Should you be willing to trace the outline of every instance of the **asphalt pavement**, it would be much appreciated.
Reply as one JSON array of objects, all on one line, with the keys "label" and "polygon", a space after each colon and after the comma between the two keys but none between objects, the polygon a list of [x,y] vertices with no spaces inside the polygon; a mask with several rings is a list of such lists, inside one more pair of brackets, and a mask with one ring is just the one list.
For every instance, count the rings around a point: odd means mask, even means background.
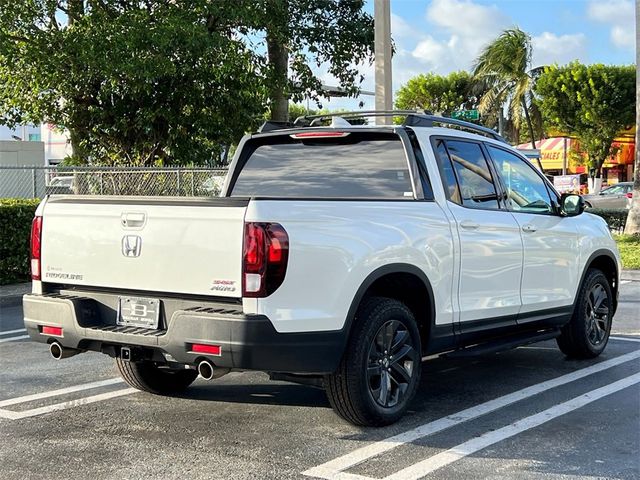
[{"label": "asphalt pavement", "polygon": [[234,372],[210,383],[200,379],[181,397],[166,398],[134,391],[121,382],[109,357],[90,352],[57,362],[51,359],[45,345],[24,340],[21,306],[0,306],[0,479],[20,479],[145,479],[149,478],[244,479],[325,478],[335,480],[385,480],[486,478],[499,479],[640,478],[640,281],[625,281],[621,286],[620,306],[613,323],[613,336],[604,354],[592,361],[568,361],[550,341],[502,353],[463,359],[432,358],[425,361],[421,388],[409,412],[398,424],[379,429],[353,427],[334,414],[322,389],[268,380],[264,373]]}]

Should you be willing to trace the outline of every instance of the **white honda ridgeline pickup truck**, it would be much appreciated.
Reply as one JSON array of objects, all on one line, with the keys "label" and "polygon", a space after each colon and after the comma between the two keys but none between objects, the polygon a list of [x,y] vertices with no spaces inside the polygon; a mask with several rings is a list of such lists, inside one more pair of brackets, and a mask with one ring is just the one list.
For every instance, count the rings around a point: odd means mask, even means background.
[{"label": "white honda ridgeline pickup truck", "polygon": [[50,196],[38,207],[32,230],[32,260],[33,292],[24,297],[25,324],[31,339],[47,344],[57,359],[93,350],[113,356],[125,381],[137,389],[169,395],[187,388],[199,376],[214,379],[232,370],[268,371],[273,379],[323,385],[335,411],[353,424],[378,426],[392,423],[404,415],[419,387],[422,359],[429,355],[471,356],[554,338],[562,352],[577,359],[598,356],[606,346],[617,303],[620,255],[603,219],[584,212],[580,196],[558,194],[542,174],[492,130],[464,122],[415,112],[401,112],[406,118],[402,126],[356,126],[341,117],[303,117],[293,125],[265,124],[257,134],[246,136],[237,149],[220,198]]}]

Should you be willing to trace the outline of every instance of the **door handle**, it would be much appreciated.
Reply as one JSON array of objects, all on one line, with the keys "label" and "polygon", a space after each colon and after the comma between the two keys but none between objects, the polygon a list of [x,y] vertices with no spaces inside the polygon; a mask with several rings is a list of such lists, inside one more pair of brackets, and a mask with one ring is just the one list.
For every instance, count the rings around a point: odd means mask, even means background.
[{"label": "door handle", "polygon": [[473,222],[467,221],[462,221],[460,224],[461,227],[465,229],[474,230],[479,228],[479,224]]},{"label": "door handle", "polygon": [[121,223],[123,227],[128,228],[139,228],[145,225],[146,219],[146,214],[142,212],[124,212],[121,216]]},{"label": "door handle", "polygon": [[530,232],[532,233],[537,231],[537,228],[534,226],[530,224],[526,224],[522,226],[522,231],[526,232]]}]

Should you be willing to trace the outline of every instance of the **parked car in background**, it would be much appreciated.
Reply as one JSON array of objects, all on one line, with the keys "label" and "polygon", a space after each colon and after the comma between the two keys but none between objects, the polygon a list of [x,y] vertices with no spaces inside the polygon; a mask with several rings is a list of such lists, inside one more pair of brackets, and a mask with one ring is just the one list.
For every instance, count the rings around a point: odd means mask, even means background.
[{"label": "parked car in background", "polygon": [[73,184],[74,176],[58,176],[53,178],[52,178],[48,185],[45,186],[45,194],[49,195],[52,194],[71,194],[75,193],[73,189]]},{"label": "parked car in background", "polygon": [[628,209],[631,207],[631,203],[633,187],[633,182],[620,182],[620,183],[604,189],[598,194],[588,195],[583,195],[586,208],[613,209]]}]

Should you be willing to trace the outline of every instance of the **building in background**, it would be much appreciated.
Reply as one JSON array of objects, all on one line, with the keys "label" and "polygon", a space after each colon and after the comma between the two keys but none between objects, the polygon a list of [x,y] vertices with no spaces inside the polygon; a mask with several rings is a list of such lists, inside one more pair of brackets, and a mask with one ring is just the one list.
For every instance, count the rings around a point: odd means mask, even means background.
[{"label": "building in background", "polygon": [[[37,198],[43,196],[45,189],[45,177],[43,169],[44,163],[44,142],[32,141],[0,140],[0,198]],[[33,168],[28,167],[40,167],[40,170]]]},{"label": "building in background", "polygon": [[[581,174],[586,177],[589,173],[586,156],[576,139],[567,137],[555,137],[536,141],[536,147],[540,152],[540,156],[545,174],[553,176]],[[603,184],[612,185],[620,182],[633,180],[635,145],[633,137],[624,134],[613,142],[614,154],[603,163]],[[516,145],[516,148],[524,150],[530,149],[530,143]]]},{"label": "building in background", "polygon": [[44,143],[44,153],[45,165],[50,166],[58,165],[61,162],[67,157],[72,155],[72,150],[67,131],[54,125],[45,123],[40,126],[41,139]]},{"label": "building in background", "polygon": [[3,125],[0,125],[0,141],[7,140],[40,141],[40,125],[25,125],[19,126],[15,129],[11,129]]}]

